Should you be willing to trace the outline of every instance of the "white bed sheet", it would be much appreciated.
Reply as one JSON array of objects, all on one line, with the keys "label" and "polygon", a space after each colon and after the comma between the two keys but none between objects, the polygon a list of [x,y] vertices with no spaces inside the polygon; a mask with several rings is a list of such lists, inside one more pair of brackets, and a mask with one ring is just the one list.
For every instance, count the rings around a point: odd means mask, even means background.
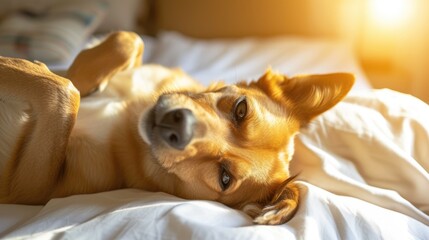
[{"label": "white bed sheet", "polygon": [[[429,239],[429,203],[427,192],[429,188],[429,148],[429,111],[428,106],[411,97],[389,91],[355,91],[347,100],[319,118],[298,138],[296,155],[292,165],[292,172],[300,172],[301,205],[295,217],[289,223],[279,226],[254,226],[246,214],[214,202],[204,201],[187,201],[162,193],[153,193],[131,189],[54,199],[44,206],[0,205],[0,238],[71,238],[110,239],[125,238],[148,239],[359,239]],[[165,33],[157,40],[151,39],[146,47],[145,62],[181,67],[193,76],[207,84],[214,79],[223,79],[227,82],[257,78],[269,64],[275,69],[286,74],[315,73],[338,71],[354,72],[358,78],[356,90],[369,89],[369,85],[356,62],[352,53],[345,45],[338,45],[328,41],[306,40],[282,38],[259,40],[253,39],[212,41],[198,41],[173,33]]]},{"label": "white bed sheet", "polygon": [[173,32],[162,32],[154,45],[151,41],[150,43],[152,47],[144,59],[146,62],[157,63],[170,67],[179,67],[192,76],[207,85],[214,80],[222,80],[227,83],[234,83],[238,81],[256,79],[262,75],[268,67],[272,67],[275,71],[291,76],[299,74],[316,74],[338,72],[349,72],[355,74],[356,78],[355,90],[370,88],[370,84],[357,61],[351,47],[344,42],[325,39],[314,39],[298,37],[250,38],[231,40],[222,39],[208,40],[198,40]]}]

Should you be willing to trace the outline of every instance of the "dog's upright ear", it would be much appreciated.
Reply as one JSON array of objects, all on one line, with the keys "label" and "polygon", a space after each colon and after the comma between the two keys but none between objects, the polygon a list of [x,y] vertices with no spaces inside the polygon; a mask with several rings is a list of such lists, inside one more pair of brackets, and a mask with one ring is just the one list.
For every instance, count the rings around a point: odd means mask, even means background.
[{"label": "dog's upright ear", "polygon": [[338,73],[315,75],[305,75],[289,78],[283,75],[275,73],[268,69],[267,71],[257,82],[258,87],[264,91],[268,95],[275,100],[284,103],[292,110],[294,114],[299,120],[302,126],[306,124],[315,117],[333,107],[347,95],[354,83],[354,75],[347,73]]}]

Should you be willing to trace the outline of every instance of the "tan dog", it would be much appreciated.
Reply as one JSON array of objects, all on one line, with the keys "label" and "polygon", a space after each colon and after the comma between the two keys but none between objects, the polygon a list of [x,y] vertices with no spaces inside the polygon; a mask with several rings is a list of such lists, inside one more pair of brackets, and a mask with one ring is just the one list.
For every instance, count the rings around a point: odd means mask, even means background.
[{"label": "tan dog", "polygon": [[[42,204],[53,198],[85,193],[92,193],[122,188],[138,188],[150,191],[163,191],[183,198],[214,200],[247,212],[260,224],[282,224],[292,217],[298,206],[299,194],[289,175],[288,166],[293,153],[293,141],[300,128],[308,124],[311,119],[331,108],[345,96],[355,80],[352,75],[343,73],[305,76],[290,78],[268,71],[257,81],[229,86],[217,83],[205,89],[182,72],[155,65],[140,65],[144,46],[138,35],[126,32],[119,32],[113,34],[97,47],[81,52],[64,78],[50,72],[44,64],[9,58],[0,58],[0,159],[3,164],[0,182],[0,201],[4,203]],[[132,79],[130,68],[134,68],[134,76],[140,76]]]}]

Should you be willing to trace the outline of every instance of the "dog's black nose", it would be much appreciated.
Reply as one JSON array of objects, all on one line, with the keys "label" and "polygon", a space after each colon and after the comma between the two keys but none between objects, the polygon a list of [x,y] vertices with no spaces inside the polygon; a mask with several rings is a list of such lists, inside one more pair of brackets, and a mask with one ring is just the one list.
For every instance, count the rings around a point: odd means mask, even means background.
[{"label": "dog's black nose", "polygon": [[183,150],[189,143],[193,137],[194,131],[194,125],[196,120],[192,112],[188,109],[176,109],[165,113],[162,117],[160,122],[158,125],[160,128],[160,132],[161,136],[170,146],[179,150]]}]

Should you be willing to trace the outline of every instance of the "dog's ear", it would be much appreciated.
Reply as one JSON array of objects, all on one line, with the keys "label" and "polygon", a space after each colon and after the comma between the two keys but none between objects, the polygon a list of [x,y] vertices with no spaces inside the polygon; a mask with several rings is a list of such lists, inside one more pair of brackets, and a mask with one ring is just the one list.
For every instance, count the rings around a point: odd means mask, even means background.
[{"label": "dog's ear", "polygon": [[354,83],[354,75],[347,73],[337,73],[317,75],[306,75],[289,78],[283,75],[274,73],[269,69],[257,82],[258,87],[275,100],[283,103],[287,105],[299,119],[302,125],[307,124],[310,120],[334,106],[345,97],[350,90]]},{"label": "dog's ear", "polygon": [[277,225],[285,223],[291,219],[295,214],[298,208],[299,204],[299,191],[297,186],[293,182],[294,176],[286,180],[278,187],[276,189],[271,200],[266,203],[251,204],[247,204],[242,210],[252,217],[254,219],[254,223],[258,224],[273,225]]}]

